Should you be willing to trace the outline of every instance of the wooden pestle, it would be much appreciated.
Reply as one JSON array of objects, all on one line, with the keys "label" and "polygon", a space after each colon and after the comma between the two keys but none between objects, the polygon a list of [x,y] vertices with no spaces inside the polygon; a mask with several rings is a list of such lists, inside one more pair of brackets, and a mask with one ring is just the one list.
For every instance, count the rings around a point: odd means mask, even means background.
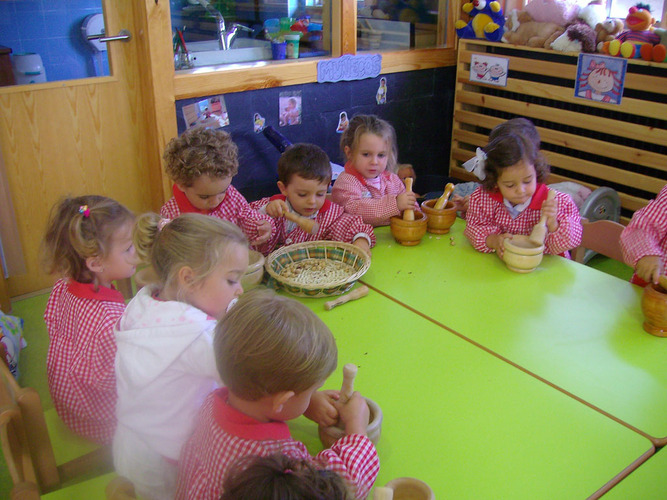
[{"label": "wooden pestle", "polygon": [[[412,209],[406,209],[403,214],[403,220],[411,221],[415,221],[414,210]],[[409,177],[405,177],[404,181],[406,188],[406,192],[412,192],[413,178]]]},{"label": "wooden pestle", "polygon": [[666,292],[667,290],[667,275],[663,275],[658,278],[659,284]]},{"label": "wooden pestle", "polygon": [[295,223],[308,234],[316,234],[319,230],[319,224],[314,219],[310,219],[288,211],[284,209],[283,216],[287,219]]},{"label": "wooden pestle", "polygon": [[343,381],[340,393],[340,397],[339,402],[345,404],[351,397],[354,391],[354,380],[358,370],[357,366],[351,363],[347,363],[343,368]]},{"label": "wooden pestle", "polygon": [[433,208],[437,210],[444,209],[454,189],[454,183],[447,183],[444,190],[443,194],[435,203]]},{"label": "wooden pestle", "polygon": [[376,486],[373,491],[373,500],[393,500],[394,490],[390,488],[386,487]]},{"label": "wooden pestle", "polygon": [[330,310],[339,305],[341,305],[349,301],[358,299],[367,295],[369,291],[368,286],[363,285],[358,288],[334,300],[329,301],[325,303],[325,309]]},{"label": "wooden pestle", "polygon": [[[547,234],[546,217],[545,215],[541,215],[540,219],[533,229],[529,237],[530,242],[536,245],[543,245]],[[554,200],[556,194],[554,189],[549,189],[546,201]]]}]

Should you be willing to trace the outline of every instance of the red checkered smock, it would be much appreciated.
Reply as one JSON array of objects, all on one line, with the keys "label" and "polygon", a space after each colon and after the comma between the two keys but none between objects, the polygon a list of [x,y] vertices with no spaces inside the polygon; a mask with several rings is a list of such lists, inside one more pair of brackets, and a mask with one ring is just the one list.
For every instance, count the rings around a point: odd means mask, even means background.
[{"label": "red checkered smock", "polygon": [[[464,233],[476,250],[489,253],[494,251],[486,245],[486,239],[489,235],[508,233],[515,235],[529,235],[540,219],[542,203],[546,200],[549,188],[543,184],[538,184],[529,206],[513,219],[503,202],[503,198],[499,191],[489,192],[485,190],[480,186],[471,195],[466,216],[466,228]],[[552,233],[548,233],[545,242],[545,254],[559,254],[569,258],[569,250],[581,245],[582,231],[581,219],[578,208],[569,195],[556,191],[556,200],[558,204],[557,218],[559,225],[558,229]]]},{"label": "red checkered smock", "polygon": [[47,373],[50,392],[58,414],[69,428],[77,434],[101,444],[107,444],[111,442],[115,428],[116,385],[114,367],[116,349],[113,328],[125,309],[124,299],[118,290],[102,287],[96,292],[92,284],[85,284],[66,279],[57,281],[49,298],[44,316],[50,340],[47,356]]},{"label": "red checkered smock", "polygon": [[[258,250],[266,255],[276,248],[286,245],[308,241],[325,240],[351,243],[359,237],[365,237],[369,242],[370,247],[374,247],[376,240],[372,226],[363,222],[361,217],[345,213],[342,207],[325,199],[324,204],[314,218],[320,227],[316,234],[309,234],[297,226],[287,234],[287,226],[288,222],[285,218],[275,219],[276,230],[268,242],[258,247]],[[284,195],[276,195],[269,198],[264,198],[252,203],[251,206],[257,210],[262,210],[271,201],[277,199],[287,200]]]},{"label": "red checkered smock", "polygon": [[251,455],[264,456],[279,453],[298,459],[311,459],[322,467],[336,472],[346,479],[356,492],[355,498],[365,498],[375,482],[379,469],[379,460],[375,447],[367,437],[359,434],[350,435],[340,439],[329,449],[325,449],[312,459],[304,444],[291,438],[287,424],[281,421],[260,422],[229,406],[227,402],[228,389],[222,388],[211,393],[202,405],[193,434],[182,450],[179,465],[177,499],[218,500],[222,492],[222,484],[226,473],[236,460]]},{"label": "red checkered smock", "polygon": [[250,242],[257,238],[257,221],[266,220],[271,223],[271,233],[275,233],[275,226],[273,218],[265,214],[261,214],[254,210],[239,191],[231,185],[227,189],[224,199],[218,206],[210,210],[201,210],[194,207],[183,192],[174,183],[172,190],[174,196],[163,205],[159,214],[164,218],[173,219],[183,213],[199,213],[216,217],[233,223],[240,227]]},{"label": "red checkered smock", "polygon": [[[663,273],[667,272],[667,185],[665,185],[655,199],[650,202],[647,206],[635,212],[629,224],[623,231],[620,238],[620,243],[626,262],[634,268],[638,260],[643,257],[652,255],[661,257]],[[645,282],[635,274],[631,282],[646,286]]]},{"label": "red checkered smock", "polygon": [[[375,226],[389,225],[389,219],[393,216],[399,216],[402,212],[398,209],[396,197],[405,191],[405,185],[397,175],[386,170],[379,176],[380,182],[380,189],[367,183],[365,178],[348,162],[345,166],[345,171],[338,176],[332,189],[332,200],[343,207],[346,212],[355,215],[360,215],[365,223]],[[415,210],[420,210],[419,204],[415,204]]]}]

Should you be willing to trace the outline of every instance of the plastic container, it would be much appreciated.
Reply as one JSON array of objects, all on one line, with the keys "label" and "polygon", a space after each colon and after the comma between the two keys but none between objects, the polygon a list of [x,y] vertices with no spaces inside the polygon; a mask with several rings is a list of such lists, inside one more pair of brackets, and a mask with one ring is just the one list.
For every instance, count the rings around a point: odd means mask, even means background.
[{"label": "plastic container", "polygon": [[36,53],[19,53],[12,56],[12,64],[15,76],[16,84],[45,83],[47,80],[42,60],[40,55]]},{"label": "plastic container", "polygon": [[270,35],[277,34],[280,30],[280,23],[279,19],[271,18],[273,19],[268,19],[264,21],[264,27]]},{"label": "plastic container", "polygon": [[286,57],[290,59],[295,59],[299,57],[299,46],[300,34],[285,34],[284,37],[287,45],[286,48]]},{"label": "plastic container", "polygon": [[271,46],[272,52],[272,56],[274,60],[281,60],[286,58],[286,54],[287,44],[286,42],[282,42],[272,41]]},{"label": "plastic container", "polygon": [[281,31],[290,31],[292,25],[295,21],[295,19],[291,17],[282,17],[279,22],[280,30]]}]

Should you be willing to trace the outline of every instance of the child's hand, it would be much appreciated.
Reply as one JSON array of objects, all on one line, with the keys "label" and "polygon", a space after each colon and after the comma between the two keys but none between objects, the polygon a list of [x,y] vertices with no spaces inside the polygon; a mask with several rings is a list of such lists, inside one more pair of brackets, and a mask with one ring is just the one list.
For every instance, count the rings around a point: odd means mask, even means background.
[{"label": "child's hand", "polygon": [[467,212],[469,204],[470,195],[463,197],[459,195],[454,195],[451,199],[452,203],[453,203],[456,210],[464,213]]},{"label": "child's hand", "polygon": [[412,192],[406,191],[396,196],[398,209],[402,212],[408,209],[414,209],[416,201],[416,195]]},{"label": "child's hand", "polygon": [[340,396],[340,391],[328,390],[314,392],[311,398],[309,406],[304,414],[309,419],[325,427],[334,425],[338,422],[339,414],[335,404],[338,400]]},{"label": "child's hand", "polygon": [[270,201],[266,206],[265,210],[268,215],[274,218],[278,218],[282,217],[284,213],[290,211],[285,201],[278,199]]},{"label": "child's hand", "polygon": [[661,268],[661,260],[660,256],[654,256],[644,256],[637,261],[635,269],[637,275],[646,282],[657,284],[659,276],[661,276],[663,271]]},{"label": "child's hand", "polygon": [[490,248],[494,250],[501,259],[504,253],[504,240],[508,238],[511,239],[512,235],[508,233],[502,234],[492,234],[486,237],[486,245]]},{"label": "child's hand", "polygon": [[336,403],[341,422],[344,426],[346,435],[355,434],[359,434],[366,435],[367,427],[369,422],[370,414],[367,402],[358,391],[355,391],[350,399],[344,404]]},{"label": "child's hand", "polygon": [[370,246],[366,238],[360,237],[355,240],[354,240],[353,244],[362,250],[370,256],[371,256],[371,253]]},{"label": "child's hand", "polygon": [[256,228],[258,236],[250,243],[254,245],[258,245],[268,241],[271,235],[271,226],[270,222],[265,220],[260,220],[262,221],[258,221]]},{"label": "child's hand", "polygon": [[546,222],[548,230],[551,233],[555,232],[558,229],[559,225],[557,218],[558,204],[557,199],[549,200],[548,199],[543,202],[541,210],[541,215],[546,216]]}]

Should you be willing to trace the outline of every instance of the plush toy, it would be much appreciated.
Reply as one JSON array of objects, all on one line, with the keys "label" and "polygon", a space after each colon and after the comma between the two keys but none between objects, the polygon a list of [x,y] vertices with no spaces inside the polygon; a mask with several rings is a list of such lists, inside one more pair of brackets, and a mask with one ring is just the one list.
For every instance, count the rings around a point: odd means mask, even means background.
[{"label": "plush toy", "polygon": [[586,52],[591,53],[597,51],[596,34],[594,27],[605,18],[605,9],[599,0],[595,0],[580,10],[575,20],[566,29],[564,33],[553,42],[551,46],[554,50],[566,52]]},{"label": "plush toy", "polygon": [[657,28],[653,30],[660,38],[660,43],[655,45],[645,44],[641,45],[640,50],[641,58],[647,61],[664,62],[667,58],[667,30],[662,28]]},{"label": "plush toy", "polygon": [[599,23],[595,26],[596,38],[596,44],[598,52],[602,52],[602,48],[605,42],[609,42],[615,39],[618,34],[624,29],[624,22],[619,19],[608,18],[603,22]]},{"label": "plush toy", "polygon": [[478,38],[496,42],[500,41],[504,32],[504,25],[505,21],[500,3],[496,1],[487,2],[487,0],[473,0],[463,4],[462,9],[472,19],[467,23],[462,20],[458,20],[455,25],[457,35],[461,38],[473,39]]},{"label": "plush toy", "polygon": [[532,0],[522,9],[531,16],[534,21],[539,22],[552,22],[564,27],[571,23],[578,15],[580,8],[576,0]]},{"label": "plush toy", "polygon": [[554,23],[534,22],[528,13],[514,9],[510,13],[506,21],[505,26],[506,31],[502,39],[503,42],[531,47],[550,48],[552,42],[565,31],[562,27]]},{"label": "plush toy", "polygon": [[616,38],[607,44],[603,45],[603,52],[608,52],[610,55],[627,58],[636,58],[640,57],[640,48],[644,44],[656,45],[660,43],[660,36],[654,32],[653,27],[655,20],[651,15],[650,8],[648,5],[638,4],[630,8],[625,22],[629,29],[618,34]]}]

